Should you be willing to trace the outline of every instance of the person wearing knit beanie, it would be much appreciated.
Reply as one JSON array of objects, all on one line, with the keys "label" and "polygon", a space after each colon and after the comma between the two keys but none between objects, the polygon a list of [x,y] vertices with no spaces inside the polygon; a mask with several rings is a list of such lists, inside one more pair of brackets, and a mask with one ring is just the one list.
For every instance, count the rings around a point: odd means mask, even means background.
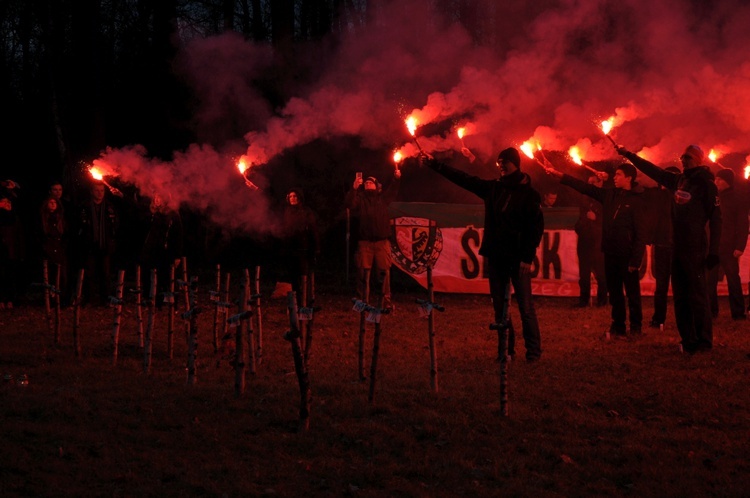
[{"label": "person wearing knit beanie", "polygon": [[669,171],[654,164],[622,146],[618,145],[614,148],[638,169],[672,193],[671,214],[673,225],[672,270],[671,274],[675,319],[682,341],[682,350],[687,353],[707,352],[713,348],[713,332],[706,271],[715,268],[720,262],[719,252],[722,229],[722,211],[719,207],[721,203],[713,175],[707,166],[702,165],[703,151],[696,145],[688,145],[680,157],[682,172]]},{"label": "person wearing knit beanie", "polygon": [[686,157],[691,158],[695,161],[695,166],[698,166],[702,164],[704,158],[704,154],[701,148],[697,145],[691,144],[685,150],[681,158],[682,159]]},{"label": "person wearing knit beanie", "polygon": [[520,155],[517,149],[511,147],[505,149],[500,152],[497,158],[497,162],[498,166],[501,165],[504,160],[513,163],[519,170],[521,165]]}]

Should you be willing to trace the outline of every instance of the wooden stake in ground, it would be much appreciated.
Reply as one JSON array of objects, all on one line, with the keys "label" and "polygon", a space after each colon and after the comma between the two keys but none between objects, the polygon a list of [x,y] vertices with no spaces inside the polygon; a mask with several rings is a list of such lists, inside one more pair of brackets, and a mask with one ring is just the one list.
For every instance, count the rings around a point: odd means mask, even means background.
[{"label": "wooden stake in ground", "polygon": [[168,295],[165,296],[165,300],[168,305],[167,332],[167,352],[169,360],[173,358],[173,347],[174,325],[175,301],[175,267],[172,263],[170,266],[170,279]]},{"label": "wooden stake in ground", "polygon": [[309,376],[302,352],[301,343],[301,334],[297,312],[297,304],[295,292],[288,292],[288,309],[290,321],[290,330],[284,334],[284,339],[290,342],[294,364],[300,390],[299,429],[302,432],[309,430],[309,425],[311,394]]},{"label": "wooden stake in ground", "polygon": [[298,318],[301,336],[301,344],[303,351],[306,349],[305,345],[308,339],[307,334],[307,316],[303,316],[303,313],[307,313],[307,301],[308,297],[307,290],[308,282],[307,275],[301,275],[299,278],[300,295],[298,297]]},{"label": "wooden stake in ground", "polygon": [[189,296],[189,309],[182,315],[183,319],[187,320],[188,326],[187,363],[187,381],[188,385],[195,385],[197,381],[197,349],[198,327],[197,320],[198,316],[202,310],[197,305],[198,277],[193,277],[190,283]]},{"label": "wooden stake in ground", "polygon": [[119,336],[122,311],[124,279],[124,270],[118,270],[117,283],[115,296],[110,298],[110,301],[114,308],[113,330],[112,334],[113,342],[113,355],[112,364],[116,366],[118,358]]},{"label": "wooden stake in ground", "polygon": [[73,341],[76,358],[81,358],[81,348],[79,332],[80,328],[80,310],[82,295],[82,291],[84,276],[84,269],[79,269],[76,285],[76,289],[74,298],[73,307],[74,320],[73,321]]},{"label": "wooden stake in ground", "polygon": [[[366,380],[364,361],[364,346],[366,330],[365,325],[366,312],[363,309],[360,313],[359,341],[358,346],[358,360],[359,380],[362,381]],[[370,269],[363,269],[364,287],[364,296],[362,296],[364,303],[367,303],[369,299],[369,291]]]},{"label": "wooden stake in ground", "polygon": [[248,309],[248,303],[250,295],[250,281],[249,272],[246,268],[244,275],[241,296],[238,305],[238,314],[228,318],[227,322],[236,326],[235,339],[235,360],[234,364],[235,372],[235,394],[238,398],[244,393],[246,384],[246,364],[244,324],[251,318],[251,313]]},{"label": "wooden stake in ground", "polygon": [[311,353],[312,341],[313,337],[314,317],[316,309],[315,308],[315,275],[314,271],[310,271],[307,284],[308,289],[307,296],[307,305],[309,309],[309,316],[306,327],[307,331],[305,345],[304,355],[306,364],[308,364]]},{"label": "wooden stake in ground", "polygon": [[219,323],[220,307],[221,295],[220,297],[221,289],[221,267],[218,263],[216,266],[216,284],[215,291],[212,291],[210,295],[210,299],[214,304],[213,338],[213,344],[214,354],[217,354],[219,345],[218,331]]},{"label": "wooden stake in ground", "polygon": [[261,304],[260,281],[260,274],[261,266],[255,266],[254,277],[254,295],[255,299],[254,308],[254,313],[256,317],[257,343],[257,360],[258,364],[262,363],[263,357],[263,338],[262,317]]},{"label": "wooden stake in ground", "polygon": [[49,283],[48,260],[43,260],[43,282],[44,294],[45,312],[47,320],[48,325],[48,329],[50,332],[54,332],[53,318],[52,317],[50,295],[51,297],[51,287]]},{"label": "wooden stake in ground", "polygon": [[135,294],[136,308],[136,316],[137,332],[139,340],[139,347],[144,347],[144,333],[143,326],[142,303],[141,269],[140,265],[136,265],[135,272],[135,288],[131,291]]},{"label": "wooden stake in ground", "polygon": [[152,358],[153,338],[155,317],[156,303],[157,277],[157,269],[150,269],[150,287],[148,305],[148,319],[144,346],[144,356],[143,371],[147,376],[150,372]]},{"label": "wooden stake in ground", "polygon": [[381,322],[380,318],[389,312],[384,309],[385,285],[385,279],[381,289],[380,308],[375,310],[371,311],[380,315],[375,318],[375,328],[373,338],[373,344],[371,365],[370,374],[370,384],[368,400],[371,405],[374,401],[375,390],[377,371],[377,366],[379,351],[379,345],[381,333]]},{"label": "wooden stake in ground", "polygon": [[56,264],[55,285],[54,294],[55,302],[54,325],[54,339],[55,345],[60,345],[60,325],[61,303],[61,290],[60,286],[61,276],[61,266],[58,264]]},{"label": "wooden stake in ground", "polygon": [[[227,272],[225,276],[224,296],[223,299],[224,303],[230,303],[230,287],[231,273]],[[222,338],[227,334],[228,323],[226,319],[223,321]],[[229,309],[226,304],[223,308],[223,311],[225,315],[225,318],[228,317]]]},{"label": "wooden stake in ground", "polygon": [[[182,281],[185,283],[181,285],[183,293],[185,309],[186,313],[190,311],[191,307],[190,298],[190,287],[188,277],[187,265],[187,261],[186,257],[181,257],[182,273]],[[185,335],[186,341],[188,340],[189,330],[189,320],[185,320]]]},{"label": "wooden stake in ground", "polygon": [[[428,316],[428,336],[430,356],[430,383],[432,391],[436,393],[438,392],[438,376],[437,355],[435,345],[434,312],[433,314],[431,310]],[[434,288],[432,276],[432,267],[428,265],[427,269],[428,299],[430,303],[430,306],[434,306]]]},{"label": "wooden stake in ground", "polygon": [[502,317],[499,323],[494,323],[490,325],[490,330],[497,330],[499,344],[498,351],[500,370],[499,369],[500,389],[500,412],[502,416],[506,417],[510,414],[508,406],[509,402],[508,373],[508,350],[510,322],[509,317],[509,305],[511,292],[510,287],[510,282],[506,286],[502,310]]},{"label": "wooden stake in ground", "polygon": [[[247,320],[247,341],[249,360],[249,373],[255,375],[257,370],[255,350],[255,342],[253,330],[253,325],[251,316],[253,312],[250,312]],[[247,267],[244,271],[243,294],[242,298],[245,302],[243,305],[246,311],[251,300],[250,287],[250,273]]]}]

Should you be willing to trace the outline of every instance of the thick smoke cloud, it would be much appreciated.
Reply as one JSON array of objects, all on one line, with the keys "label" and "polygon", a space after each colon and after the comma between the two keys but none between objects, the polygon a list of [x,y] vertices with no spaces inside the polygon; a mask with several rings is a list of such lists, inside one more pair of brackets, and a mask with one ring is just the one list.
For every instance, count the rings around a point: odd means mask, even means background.
[{"label": "thick smoke cloud", "polygon": [[[601,121],[614,115],[614,139],[658,164],[674,161],[687,144],[696,143],[706,150],[743,155],[749,154],[750,112],[750,7],[739,1],[707,3],[684,0],[566,0],[529,3],[518,0],[497,4],[491,0],[476,3],[486,22],[502,27],[495,39],[477,41],[459,24],[436,14],[428,0],[410,0],[379,7],[373,21],[341,40],[318,79],[304,82],[275,112],[254,84],[276,63],[267,49],[230,35],[192,42],[180,57],[201,104],[196,114],[196,127],[225,133],[222,139],[178,153],[172,163],[148,160],[139,148],[106,152],[101,159],[143,189],[168,188],[176,200],[212,210],[215,221],[237,227],[265,229],[269,202],[258,192],[250,203],[234,190],[244,188],[235,168],[236,140],[245,137],[241,152],[255,164],[265,164],[286,151],[320,138],[358,136],[363,146],[374,149],[400,149],[408,156],[417,152],[404,127],[404,118],[412,113],[424,127],[418,130],[420,144],[428,151],[460,150],[461,144],[453,130],[455,126],[469,125],[464,142],[481,163],[491,161],[499,149],[535,138],[545,149],[563,151],[577,144],[585,160],[596,161],[616,156],[598,127]],[[222,128],[229,120],[232,129]]]}]

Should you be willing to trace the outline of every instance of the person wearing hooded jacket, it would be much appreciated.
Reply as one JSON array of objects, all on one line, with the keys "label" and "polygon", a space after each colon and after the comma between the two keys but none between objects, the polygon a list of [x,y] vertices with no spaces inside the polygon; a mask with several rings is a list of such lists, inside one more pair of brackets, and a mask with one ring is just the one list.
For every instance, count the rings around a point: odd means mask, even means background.
[{"label": "person wearing hooded jacket", "polygon": [[[484,233],[478,253],[486,258],[490,289],[496,323],[502,323],[505,297],[505,290],[509,282],[512,283],[520,313],[527,360],[532,362],[540,359],[542,352],[540,330],[532,298],[531,281],[531,266],[544,231],[544,219],[541,207],[541,195],[532,187],[530,177],[520,170],[520,156],[516,148],[507,148],[498,155],[497,162],[501,175],[499,179],[487,180],[471,175],[430,158],[424,159],[426,165],[457,185],[473,193],[482,199],[485,206]],[[508,353],[514,355],[515,335],[513,325],[509,322]]]},{"label": "person wearing hooded jacket", "polygon": [[637,171],[632,165],[625,163],[617,167],[613,178],[614,188],[599,187],[582,181],[552,168],[548,168],[547,173],[560,179],[562,183],[600,202],[602,206],[602,236],[601,249],[604,254],[604,260],[607,290],[612,308],[610,334],[617,336],[627,336],[625,296],[627,296],[630,322],[630,333],[636,335],[642,333],[642,311],[639,272],[645,249],[645,224],[643,220],[643,211],[642,188],[636,183]]},{"label": "person wearing hooded jacket", "polygon": [[[157,293],[165,293],[169,290],[171,268],[179,265],[184,254],[183,247],[183,228],[181,216],[178,211],[170,205],[170,198],[164,198],[156,192],[149,202],[147,224],[148,228],[140,254],[140,263],[146,275],[153,269],[157,269]],[[145,296],[150,295],[150,279],[148,275],[143,286]],[[160,307],[163,302],[161,298],[156,301]]]},{"label": "person wearing hooded jacket", "polygon": [[358,273],[358,283],[357,290],[360,298],[364,299],[366,282],[364,278],[365,270],[377,269],[378,284],[383,292],[382,308],[392,310],[390,282],[390,271],[391,263],[389,238],[391,231],[390,216],[388,212],[388,205],[395,200],[399,189],[401,173],[399,169],[395,169],[393,180],[386,190],[382,190],[376,178],[372,176],[367,177],[364,181],[358,175],[353,183],[353,188],[348,193],[345,199],[345,204],[359,219],[357,250],[355,257]]},{"label": "person wearing hooded jacket", "polygon": [[715,182],[718,190],[721,207],[722,227],[718,253],[720,265],[708,271],[708,284],[709,300],[712,316],[717,318],[719,310],[717,287],[720,275],[720,267],[726,277],[728,290],[730,312],[733,320],[746,320],[743,292],[739,270],[739,259],[746,249],[748,229],[748,211],[746,203],[741,194],[734,189],[735,174],[731,169],[725,168],[717,172]]},{"label": "person wearing hooded jacket", "polygon": [[[721,230],[721,213],[717,188],[709,168],[701,165],[704,157],[703,151],[697,145],[689,145],[680,158],[683,168],[681,173],[666,171],[621,146],[616,147],[617,152],[628,160],[641,171],[672,192],[673,250],[672,283],[676,324],[682,340],[683,351],[690,353],[712,349],[712,324],[708,296],[706,270],[717,266],[719,262],[718,254]],[[709,235],[705,232],[708,225]]]},{"label": "person wearing hooded jacket", "polygon": [[314,268],[316,259],[320,252],[320,242],[316,216],[313,210],[305,205],[304,192],[299,188],[292,188],[286,193],[283,217],[283,234],[282,232],[284,258],[287,262],[290,282],[300,303],[302,298],[301,288],[302,276],[308,276]]}]

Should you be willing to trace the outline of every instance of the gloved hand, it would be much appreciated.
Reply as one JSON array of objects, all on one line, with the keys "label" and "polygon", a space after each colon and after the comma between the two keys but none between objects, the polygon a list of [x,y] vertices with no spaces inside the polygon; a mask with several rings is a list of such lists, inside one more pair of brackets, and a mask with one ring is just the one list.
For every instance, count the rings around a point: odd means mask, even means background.
[{"label": "gloved hand", "polygon": [[719,256],[714,254],[708,254],[707,258],[706,256],[705,264],[708,269],[712,269],[716,267],[719,263]]}]

